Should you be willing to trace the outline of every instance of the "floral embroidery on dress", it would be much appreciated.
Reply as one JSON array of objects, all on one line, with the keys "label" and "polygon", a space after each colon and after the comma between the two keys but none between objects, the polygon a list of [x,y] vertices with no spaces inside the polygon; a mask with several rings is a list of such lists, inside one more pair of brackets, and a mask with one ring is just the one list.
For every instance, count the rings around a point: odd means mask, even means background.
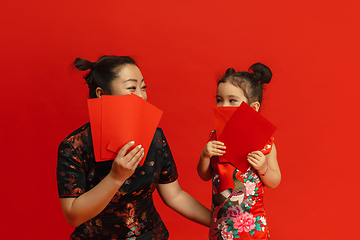
[{"label": "floral embroidery on dress", "polygon": [[[229,163],[220,163],[217,157],[213,157],[211,160],[214,171],[212,182],[213,187],[212,208],[212,219],[209,233],[210,239],[215,240],[252,239],[269,239],[266,217],[263,205],[264,185],[256,171],[253,167],[249,167],[245,173],[242,173]],[[271,150],[273,138],[266,145],[262,151],[264,154],[268,154]],[[228,184],[231,179],[231,170],[232,174],[233,188]],[[213,140],[215,134],[213,131],[210,138]],[[228,182],[220,188],[222,181]]]}]

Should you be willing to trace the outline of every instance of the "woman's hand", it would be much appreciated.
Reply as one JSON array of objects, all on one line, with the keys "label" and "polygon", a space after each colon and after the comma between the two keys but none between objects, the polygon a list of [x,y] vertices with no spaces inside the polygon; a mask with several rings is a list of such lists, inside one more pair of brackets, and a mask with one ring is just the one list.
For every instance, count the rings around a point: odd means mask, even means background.
[{"label": "woman's hand", "polygon": [[109,175],[115,179],[119,181],[123,182],[127,179],[133,174],[142,158],[144,157],[144,149],[139,145],[137,146],[128,153],[129,149],[134,145],[134,141],[130,141],[132,142],[129,142],[121,148],[117,156],[113,162],[111,171],[110,171]]},{"label": "woman's hand", "polygon": [[225,148],[226,150],[225,144],[219,141],[209,141],[204,148],[201,154],[201,157],[210,158],[213,156],[221,156],[225,154]]},{"label": "woman's hand", "polygon": [[254,167],[258,172],[259,174],[263,174],[267,171],[268,165],[266,157],[261,151],[254,151],[250,153],[249,153],[247,157],[247,159],[250,165]]}]

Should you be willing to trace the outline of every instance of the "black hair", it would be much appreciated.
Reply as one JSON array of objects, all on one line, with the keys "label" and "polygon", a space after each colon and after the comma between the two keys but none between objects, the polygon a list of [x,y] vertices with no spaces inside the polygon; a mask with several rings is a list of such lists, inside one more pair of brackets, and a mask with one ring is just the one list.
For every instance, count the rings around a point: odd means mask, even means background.
[{"label": "black hair", "polygon": [[262,103],[263,95],[264,84],[268,84],[272,77],[272,73],[269,67],[261,63],[256,63],[251,66],[247,72],[245,71],[236,72],[233,68],[228,68],[222,78],[218,80],[218,84],[227,82],[228,81],[235,86],[241,88],[244,92],[245,97],[248,99],[248,105],[256,101],[257,101],[261,104]]},{"label": "black hair", "polygon": [[96,98],[96,90],[98,87],[102,88],[105,93],[111,94],[110,84],[114,79],[118,77],[118,73],[125,64],[132,64],[138,66],[135,62],[131,57],[127,56],[103,55],[105,56],[100,57],[97,62],[92,62],[82,58],[76,58],[74,62],[74,66],[79,70],[84,71],[91,69],[84,77],[85,80],[89,88],[89,98]]}]

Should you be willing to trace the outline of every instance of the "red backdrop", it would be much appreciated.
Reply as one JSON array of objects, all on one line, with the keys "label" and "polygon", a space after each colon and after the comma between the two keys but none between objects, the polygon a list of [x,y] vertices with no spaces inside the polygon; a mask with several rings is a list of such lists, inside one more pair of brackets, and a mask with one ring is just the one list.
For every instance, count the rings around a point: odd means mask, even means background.
[{"label": "red backdrop", "polygon": [[[111,0],[93,1],[85,0],[69,1],[20,0],[3,2],[0,10],[1,32],[1,90],[0,187],[2,203],[0,223],[0,239],[67,239],[72,229],[66,222],[61,211],[57,194],[55,171],[58,144],[63,138],[88,120],[86,101],[87,89],[82,80],[82,74],[71,70],[71,64],[77,56],[94,61],[103,54],[130,55],[137,60],[148,85],[148,101],[164,111],[160,125],[164,130],[177,163],[181,187],[210,208],[211,196],[211,183],[201,181],[196,172],[198,157],[213,127],[212,107],[215,103],[216,78],[229,67],[244,71],[252,64],[259,61],[273,69],[273,78],[265,93],[262,114],[279,128],[275,134],[279,161],[282,172],[282,182],[278,188],[266,190],[265,202],[272,239],[279,240],[328,239],[354,239],[359,211],[357,207],[356,188],[360,171],[359,156],[359,120],[358,107],[359,67],[358,0],[345,0],[340,2],[300,0],[288,1],[241,0],[205,1],[184,0],[180,1],[133,1]],[[156,194],[156,205],[170,232],[170,239],[207,239],[207,228],[189,221],[166,207]]]}]

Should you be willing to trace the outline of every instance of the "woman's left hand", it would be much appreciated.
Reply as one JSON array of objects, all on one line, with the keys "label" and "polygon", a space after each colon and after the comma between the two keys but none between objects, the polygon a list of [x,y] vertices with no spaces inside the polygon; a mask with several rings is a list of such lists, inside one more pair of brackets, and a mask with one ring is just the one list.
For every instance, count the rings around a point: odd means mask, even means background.
[{"label": "woman's left hand", "polygon": [[254,167],[260,174],[265,172],[268,166],[267,167],[267,163],[268,165],[266,157],[261,151],[254,151],[250,153],[249,153],[247,157],[247,159],[250,165]]}]

